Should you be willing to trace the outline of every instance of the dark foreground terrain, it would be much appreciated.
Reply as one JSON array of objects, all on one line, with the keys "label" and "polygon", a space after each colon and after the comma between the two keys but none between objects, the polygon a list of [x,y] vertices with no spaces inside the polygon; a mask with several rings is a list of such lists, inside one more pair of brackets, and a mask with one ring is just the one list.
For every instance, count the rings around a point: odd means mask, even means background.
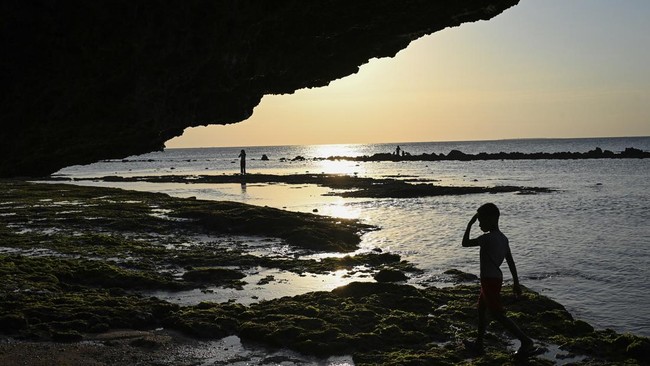
[{"label": "dark foreground terrain", "polygon": [[[0,186],[0,278],[0,365],[84,364],[89,365],[200,365],[208,356],[200,352],[187,352],[228,336],[236,336],[244,343],[271,350],[288,349],[320,359],[332,355],[350,355],[356,365],[493,365],[514,364],[551,365],[557,362],[590,365],[620,364],[641,365],[650,363],[650,339],[608,330],[597,330],[583,321],[574,319],[560,304],[527,289],[524,298],[515,300],[508,288],[504,295],[509,315],[548,352],[526,360],[516,360],[510,352],[517,345],[495,324],[491,324],[485,355],[474,355],[462,345],[462,340],[473,337],[476,321],[475,304],[478,287],[476,277],[456,271],[448,272],[459,284],[446,288],[418,288],[400,281],[419,270],[393,254],[379,251],[314,260],[305,254],[323,252],[351,253],[357,248],[362,232],[376,229],[353,221],[234,203],[172,198],[167,195],[58,184],[35,184],[18,181],[1,181]],[[147,295],[154,291],[172,292],[190,289],[241,288],[251,270],[262,266],[305,275],[343,270],[362,273],[376,281],[355,282],[328,292],[320,291],[262,301],[247,305],[234,302],[204,302],[186,307]],[[277,241],[291,249],[288,255],[260,255],[248,250],[245,239]],[[224,364],[243,361],[235,356]],[[287,361],[277,358],[269,364]]]}]

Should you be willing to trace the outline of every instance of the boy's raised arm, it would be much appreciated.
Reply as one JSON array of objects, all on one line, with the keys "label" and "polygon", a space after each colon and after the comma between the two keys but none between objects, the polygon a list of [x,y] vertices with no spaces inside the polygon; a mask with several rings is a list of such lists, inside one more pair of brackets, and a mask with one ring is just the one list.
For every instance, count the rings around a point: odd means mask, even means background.
[{"label": "boy's raised arm", "polygon": [[479,242],[475,239],[470,239],[470,233],[472,225],[476,222],[478,218],[478,214],[475,214],[469,222],[466,228],[463,238],[462,242],[462,246],[465,247],[478,246]]}]

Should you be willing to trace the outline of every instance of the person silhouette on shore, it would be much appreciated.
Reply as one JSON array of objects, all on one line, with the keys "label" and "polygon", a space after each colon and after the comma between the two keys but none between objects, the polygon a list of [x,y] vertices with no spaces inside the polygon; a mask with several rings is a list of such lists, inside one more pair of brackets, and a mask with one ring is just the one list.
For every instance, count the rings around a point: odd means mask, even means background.
[{"label": "person silhouette on shore", "polygon": [[[505,259],[511,272],[514,284],[513,289],[516,297],[521,296],[522,292],[519,282],[516,266],[510,250],[508,238],[499,229],[498,223],[500,214],[498,207],[492,203],[486,203],[478,208],[477,212],[469,221],[462,240],[462,247],[480,247],[480,281],[481,285],[478,303],[478,335],[474,342],[466,341],[464,345],[478,353],[483,353],[483,341],[486,330],[487,322],[486,315],[489,310],[490,315],[502,324],[508,331],[519,339],[521,344],[515,355],[525,357],[535,354],[540,350],[534,344],[532,339],[528,336],[510,319],[506,316],[501,301],[500,294],[503,281],[503,275],[500,267]],[[478,220],[483,234],[475,239],[470,239],[471,226]]]},{"label": "person silhouette on shore", "polygon": [[238,156],[239,158],[240,156],[240,171],[241,175],[245,175],[246,173],[246,153],[244,149],[243,148]]},{"label": "person silhouette on shore", "polygon": [[400,153],[401,149],[399,145],[397,147],[396,146],[395,155],[399,157],[400,155]]}]

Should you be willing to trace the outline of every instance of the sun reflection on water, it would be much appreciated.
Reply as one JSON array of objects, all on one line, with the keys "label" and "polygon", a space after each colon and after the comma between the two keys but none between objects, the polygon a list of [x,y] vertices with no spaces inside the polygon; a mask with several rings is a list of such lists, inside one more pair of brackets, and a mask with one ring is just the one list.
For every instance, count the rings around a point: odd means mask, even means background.
[{"label": "sun reflection on water", "polygon": [[320,213],[327,216],[342,218],[347,219],[359,219],[362,213],[360,208],[357,206],[349,205],[351,204],[346,202],[343,198],[339,197],[337,201],[329,203],[329,204],[321,209]]},{"label": "sun reflection on water", "polygon": [[361,155],[360,145],[350,144],[333,144],[329,145],[317,145],[313,146],[313,157],[326,158],[336,156],[356,156]]},{"label": "sun reflection on water", "polygon": [[[351,157],[363,155],[361,149],[361,145],[347,144],[336,144],[332,145],[319,145],[313,146],[312,154],[316,158],[326,159],[332,157]],[[339,160],[320,160],[318,163],[318,168],[322,173],[331,174],[363,175],[365,173],[365,169],[359,164],[353,161]]]},{"label": "sun reflection on water", "polygon": [[317,162],[317,168],[319,173],[332,174],[358,175],[364,175],[366,170],[360,165],[356,162],[352,161],[338,160],[322,160]]}]

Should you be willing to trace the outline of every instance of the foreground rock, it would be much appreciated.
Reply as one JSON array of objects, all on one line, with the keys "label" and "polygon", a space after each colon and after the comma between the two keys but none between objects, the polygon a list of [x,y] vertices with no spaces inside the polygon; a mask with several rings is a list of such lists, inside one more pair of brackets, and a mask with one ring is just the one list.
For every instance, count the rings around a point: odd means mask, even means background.
[{"label": "foreground rock", "polygon": [[[0,199],[6,203],[2,208],[10,214],[0,218],[0,222],[4,221],[27,230],[51,231],[58,232],[64,230],[73,231],[77,230],[94,235],[104,232],[117,232],[125,234],[136,232],[163,235],[178,232],[220,234],[241,234],[278,237],[300,248],[348,252],[357,249],[361,232],[373,229],[355,220],[341,219],[231,202],[220,202],[173,198],[164,194],[136,192],[117,189],[85,187],[54,184],[33,184],[20,181],[0,181]],[[118,241],[110,245],[118,246],[120,240],[108,237],[108,241]]]},{"label": "foreground rock", "polygon": [[66,166],[88,163],[107,158],[119,158],[162,149],[166,140],[181,134],[186,127],[210,124],[229,124],[247,119],[264,94],[286,94],[302,88],[325,86],[331,81],[357,72],[359,66],[374,58],[393,56],[412,41],[425,35],[466,22],[489,19],[516,4],[519,0],[466,0],[444,1],[398,0],[326,0],[261,2],[236,0],[211,1],[151,2],[138,0],[72,1],[46,5],[28,1],[13,1],[3,5],[0,44],[0,65],[3,94],[0,109],[3,130],[0,137],[0,177],[47,175]]},{"label": "foreground rock", "polygon": [[[455,364],[473,359],[476,364],[491,365],[513,364],[508,337],[498,326],[492,325],[485,355],[475,356],[463,347],[461,340],[474,336],[476,321],[475,303],[478,290],[475,277],[458,271],[449,271],[460,285],[448,288],[419,288],[389,281],[402,281],[417,269],[391,253],[369,253],[352,256],[324,258],[320,261],[302,258],[296,253],[285,256],[261,256],[248,253],[222,233],[231,231],[285,237],[292,247],[305,251],[302,240],[311,241],[311,236],[292,242],[285,228],[304,224],[321,229],[312,231],[317,245],[307,245],[312,253],[338,247],[349,251],[360,230],[369,229],[354,221],[334,221],[320,216],[281,212],[240,205],[173,198],[166,195],[56,184],[33,184],[13,181],[0,183],[0,305],[0,365],[38,365],[56,362],[63,364],[114,365],[150,364],[167,365],[191,365],[209,361],[210,355],[188,352],[206,342],[232,336],[272,349],[285,348],[312,356],[351,355],[356,365]],[[595,365],[617,363],[640,365],[649,363],[650,342],[647,338],[594,329],[589,324],[573,318],[561,305],[530,290],[517,302],[507,288],[503,297],[510,315],[538,342],[576,364]],[[186,307],[146,295],[152,290],[204,289],[206,285],[236,288],[245,277],[241,274],[253,267],[276,268],[301,274],[326,273],[341,269],[366,271],[390,282],[355,282],[336,289],[262,301],[247,306],[233,302],[206,302]],[[528,361],[532,365],[548,365],[556,355],[551,352]],[[219,234],[207,243],[190,235],[198,231]],[[241,221],[224,221],[223,215],[241,217]],[[270,223],[278,228],[259,229]]]},{"label": "foreground rock", "polygon": [[[136,323],[132,325],[146,330],[159,326],[177,330],[198,339],[216,339],[237,334],[244,342],[251,341],[273,349],[288,348],[304,354],[322,357],[332,355],[351,354],[356,365],[398,365],[419,364],[453,365],[473,359],[476,364],[489,365],[519,364],[508,348],[512,340],[493,322],[487,341],[485,355],[477,356],[462,345],[462,340],[475,336],[476,312],[474,307],[479,285],[463,285],[442,289],[417,289],[411,286],[375,283],[353,283],[330,292],[315,292],[263,302],[249,306],[227,303],[204,303],[191,307],[168,307],[148,323]],[[599,331],[584,322],[575,319],[560,305],[534,292],[526,291],[524,299],[515,302],[510,292],[506,291],[504,299],[508,304],[509,315],[541,345],[553,349],[559,347],[560,351],[551,351],[527,361],[528,365],[552,365],[554,360],[569,359],[573,365],[607,365],[611,364],[642,365],[649,363],[650,339],[629,335],[622,335],[610,330]],[[181,342],[174,344],[160,337],[134,337],[128,342],[133,349],[131,358],[112,364],[127,364],[137,357],[162,365],[160,357],[168,357],[171,348],[184,346]],[[3,356],[22,351],[21,342],[9,347],[0,345],[0,350],[5,349]],[[101,335],[78,333],[80,338],[101,339]],[[191,360],[184,359],[189,365],[201,360],[200,355]],[[117,341],[102,341],[105,345],[120,346]],[[60,322],[51,321],[49,327],[61,327]],[[98,356],[88,351],[77,357]],[[35,364],[27,355],[26,364]],[[24,347],[33,347],[33,343],[24,343]],[[112,354],[109,346],[103,353]],[[139,312],[131,316],[137,320]]]}]

